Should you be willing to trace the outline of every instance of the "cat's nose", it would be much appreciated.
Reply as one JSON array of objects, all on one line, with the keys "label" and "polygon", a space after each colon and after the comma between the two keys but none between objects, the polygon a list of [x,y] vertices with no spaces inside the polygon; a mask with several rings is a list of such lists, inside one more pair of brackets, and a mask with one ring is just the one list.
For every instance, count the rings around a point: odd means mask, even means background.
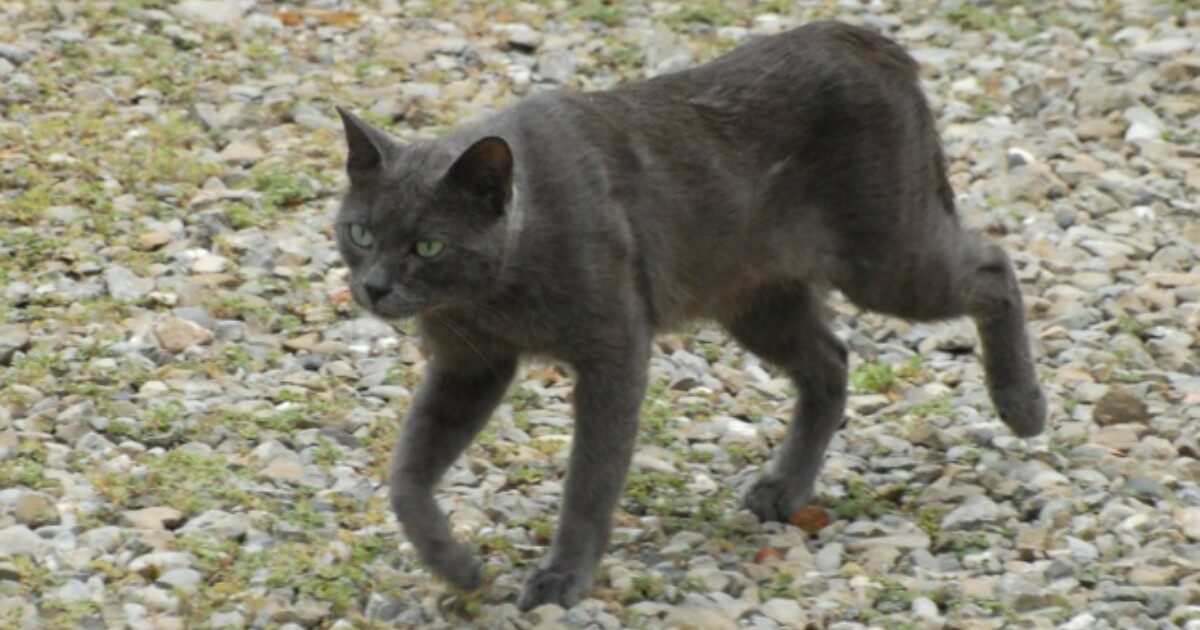
[{"label": "cat's nose", "polygon": [[391,283],[387,273],[379,264],[370,269],[364,278],[362,286],[368,298],[372,304],[376,303],[390,292],[391,288]]},{"label": "cat's nose", "polygon": [[363,284],[363,288],[372,304],[376,303],[390,292],[390,285],[385,282],[374,281],[368,278]]}]

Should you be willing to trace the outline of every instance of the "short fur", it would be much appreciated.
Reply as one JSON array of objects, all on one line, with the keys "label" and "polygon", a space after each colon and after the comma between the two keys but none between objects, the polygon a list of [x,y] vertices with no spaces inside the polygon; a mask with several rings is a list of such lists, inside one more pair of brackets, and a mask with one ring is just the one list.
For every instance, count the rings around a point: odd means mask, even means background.
[{"label": "short fur", "polygon": [[[570,606],[586,594],[608,542],[613,514],[631,457],[653,333],[699,318],[721,322],[743,346],[790,373],[801,395],[787,435],[770,465],[745,497],[746,506],[763,520],[782,520],[809,501],[827,444],[842,419],[847,378],[847,350],[822,320],[822,293],[833,286],[861,307],[917,321],[971,315],[981,337],[989,391],[1001,418],[1021,437],[1041,432],[1046,414],[1023,318],[1022,298],[1007,256],[1000,248],[959,225],[932,116],[918,84],[916,63],[895,43],[871,31],[834,22],[817,22],[777,36],[756,39],[703,66],[602,92],[557,91],[529,97],[495,116],[439,139],[403,145],[345,111],[351,185],[338,221],[338,242],[351,271],[352,294],[361,305],[387,319],[417,315],[430,361],[395,450],[390,482],[393,505],[405,532],[429,567],[453,584],[468,589],[482,585],[480,566],[471,551],[454,540],[433,496],[434,485],[487,421],[525,354],[549,355],[574,367],[576,424],[557,535],[547,557],[528,577],[519,604],[525,610],[548,601]],[[444,241],[445,251],[428,260],[412,253],[417,240]],[[354,245],[347,227],[355,222],[373,232],[373,245]]]}]

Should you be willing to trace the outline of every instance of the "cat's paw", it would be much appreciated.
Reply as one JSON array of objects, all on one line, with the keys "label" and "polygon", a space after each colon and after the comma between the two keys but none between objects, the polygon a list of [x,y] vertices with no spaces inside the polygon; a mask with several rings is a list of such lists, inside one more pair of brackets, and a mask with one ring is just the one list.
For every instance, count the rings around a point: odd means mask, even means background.
[{"label": "cat's paw", "polygon": [[766,522],[770,521],[787,522],[790,515],[796,510],[806,505],[811,494],[810,490],[784,478],[767,473],[757,479],[747,492],[743,500],[744,506],[756,515],[760,521]]},{"label": "cat's paw", "polygon": [[992,393],[993,402],[1002,421],[1019,437],[1025,438],[1039,435],[1045,429],[1047,416],[1047,403],[1041,389],[1036,385],[1022,387],[1014,386],[994,389]]},{"label": "cat's paw", "polygon": [[465,547],[456,545],[435,559],[430,559],[431,568],[447,582],[454,587],[464,591],[473,591],[483,586],[482,564],[475,556],[473,552]]},{"label": "cat's paw", "polygon": [[554,567],[546,567],[534,570],[525,581],[518,605],[521,610],[526,611],[547,603],[554,603],[568,609],[579,601],[587,594],[592,582],[591,572],[565,570]]}]

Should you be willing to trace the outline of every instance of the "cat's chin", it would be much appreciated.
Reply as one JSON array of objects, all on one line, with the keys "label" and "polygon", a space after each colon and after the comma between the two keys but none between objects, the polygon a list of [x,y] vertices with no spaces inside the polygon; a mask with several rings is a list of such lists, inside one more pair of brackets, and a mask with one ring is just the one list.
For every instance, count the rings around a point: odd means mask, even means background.
[{"label": "cat's chin", "polygon": [[377,305],[366,307],[367,310],[378,318],[389,323],[399,323],[411,319],[424,310],[426,305],[423,303],[409,302],[399,304]]}]

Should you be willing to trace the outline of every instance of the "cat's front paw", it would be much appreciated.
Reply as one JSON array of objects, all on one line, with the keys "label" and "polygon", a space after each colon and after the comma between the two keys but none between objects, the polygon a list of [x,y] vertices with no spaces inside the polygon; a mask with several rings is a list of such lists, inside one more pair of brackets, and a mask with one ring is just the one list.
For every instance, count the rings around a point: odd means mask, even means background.
[{"label": "cat's front paw", "polygon": [[592,572],[565,570],[554,567],[546,567],[534,570],[525,581],[518,605],[521,610],[526,611],[547,603],[555,603],[565,608],[569,608],[580,601],[587,593],[592,583]]},{"label": "cat's front paw", "polygon": [[806,505],[811,493],[807,488],[797,488],[798,484],[790,482],[785,478],[765,473],[750,487],[743,500],[744,506],[756,515],[760,521],[766,522],[770,521],[787,522],[790,515],[796,510]]},{"label": "cat's front paw", "polygon": [[429,559],[430,567],[447,582],[456,588],[465,591],[474,591],[483,585],[482,565],[471,550],[465,547],[456,545],[436,558]]}]

